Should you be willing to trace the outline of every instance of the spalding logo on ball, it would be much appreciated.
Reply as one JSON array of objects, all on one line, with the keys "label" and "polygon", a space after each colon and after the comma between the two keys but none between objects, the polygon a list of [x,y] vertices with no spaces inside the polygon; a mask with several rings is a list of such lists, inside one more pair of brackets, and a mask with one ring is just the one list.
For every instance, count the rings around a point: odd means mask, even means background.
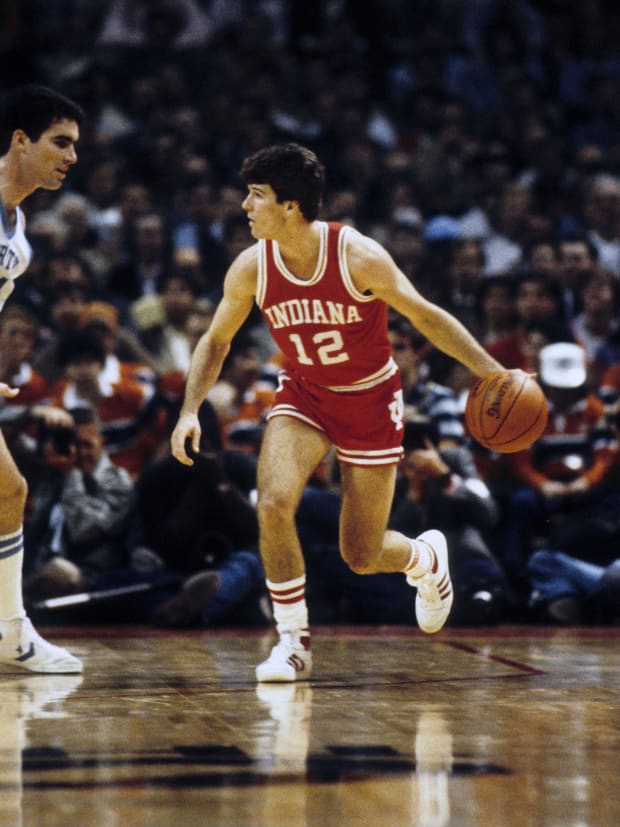
[{"label": "spalding logo on ball", "polygon": [[483,446],[500,453],[514,453],[530,447],[542,434],[546,426],[548,413],[547,400],[538,382],[531,375],[519,370],[502,370],[478,379],[473,383],[468,395],[465,412],[465,424],[472,437]]}]

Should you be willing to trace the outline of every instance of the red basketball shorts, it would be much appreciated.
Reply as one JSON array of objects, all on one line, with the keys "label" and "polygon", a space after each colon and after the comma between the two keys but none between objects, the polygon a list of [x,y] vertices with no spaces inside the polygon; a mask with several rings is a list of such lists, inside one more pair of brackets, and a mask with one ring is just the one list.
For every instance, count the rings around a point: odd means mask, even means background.
[{"label": "red basketball shorts", "polygon": [[268,420],[277,416],[288,416],[293,417],[324,433],[334,446],[339,461],[354,465],[369,466],[395,464],[402,458],[403,418],[403,397],[398,373],[367,390],[335,391],[316,385],[283,372],[280,376],[280,384]]}]

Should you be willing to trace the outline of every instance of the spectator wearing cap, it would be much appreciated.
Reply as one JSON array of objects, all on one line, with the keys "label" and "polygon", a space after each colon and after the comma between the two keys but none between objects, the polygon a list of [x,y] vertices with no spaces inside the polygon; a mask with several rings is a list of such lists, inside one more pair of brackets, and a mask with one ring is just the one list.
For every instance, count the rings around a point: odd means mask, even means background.
[{"label": "spectator wearing cap", "polygon": [[426,243],[432,243],[450,242],[459,238],[461,233],[461,227],[458,220],[448,215],[440,214],[428,220],[425,225],[424,236]]},{"label": "spectator wearing cap", "polygon": [[513,495],[508,508],[504,563],[512,576],[523,584],[527,561],[537,543],[542,541],[546,547],[571,553],[581,546],[592,544],[594,533],[590,536],[589,515],[594,505],[603,501],[609,492],[612,474],[619,455],[617,438],[607,423],[603,402],[590,390],[585,349],[571,341],[549,344],[540,351],[538,376],[548,400],[549,415],[546,428],[539,440],[529,449],[512,455],[513,471],[519,486]]},{"label": "spectator wearing cap", "polygon": [[458,220],[447,214],[438,214],[425,221],[423,237],[425,245],[425,254],[419,269],[420,273],[419,281],[416,286],[431,300],[443,305],[448,303],[450,289],[445,277],[449,269],[453,246],[460,237],[460,225]]}]

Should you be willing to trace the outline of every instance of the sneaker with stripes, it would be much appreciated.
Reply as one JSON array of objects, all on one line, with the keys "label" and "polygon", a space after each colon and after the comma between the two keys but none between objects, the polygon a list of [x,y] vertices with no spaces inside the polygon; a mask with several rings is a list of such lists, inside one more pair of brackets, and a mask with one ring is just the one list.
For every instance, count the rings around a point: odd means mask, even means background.
[{"label": "sneaker with stripes", "polygon": [[299,680],[306,680],[310,678],[312,666],[312,658],[310,642],[310,634],[308,630],[301,630],[296,632],[288,631],[282,632],[278,643],[274,646],[268,659],[256,667],[256,677],[258,682],[293,682]]},{"label": "sneaker with stripes", "polygon": [[0,664],[6,665],[41,673],[82,673],[82,662],[65,649],[48,642],[39,635],[28,618],[24,617],[6,621],[0,621]]},{"label": "sneaker with stripes", "polygon": [[430,570],[420,577],[407,576],[407,581],[417,589],[415,605],[416,619],[421,630],[427,633],[436,633],[443,627],[447,620],[453,604],[453,590],[449,570],[447,542],[443,533],[437,530],[428,530],[415,539],[419,542],[424,543],[429,550],[432,562]]}]

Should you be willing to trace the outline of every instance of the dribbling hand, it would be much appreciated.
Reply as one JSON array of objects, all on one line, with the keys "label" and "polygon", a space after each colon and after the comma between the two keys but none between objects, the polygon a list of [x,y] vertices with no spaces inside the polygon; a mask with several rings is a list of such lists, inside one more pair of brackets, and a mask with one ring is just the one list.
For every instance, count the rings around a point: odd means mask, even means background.
[{"label": "dribbling hand", "polygon": [[190,466],[195,463],[188,453],[190,449],[196,456],[199,452],[201,432],[201,428],[197,415],[192,413],[184,413],[179,418],[171,437],[171,447],[173,456],[182,464]]}]

